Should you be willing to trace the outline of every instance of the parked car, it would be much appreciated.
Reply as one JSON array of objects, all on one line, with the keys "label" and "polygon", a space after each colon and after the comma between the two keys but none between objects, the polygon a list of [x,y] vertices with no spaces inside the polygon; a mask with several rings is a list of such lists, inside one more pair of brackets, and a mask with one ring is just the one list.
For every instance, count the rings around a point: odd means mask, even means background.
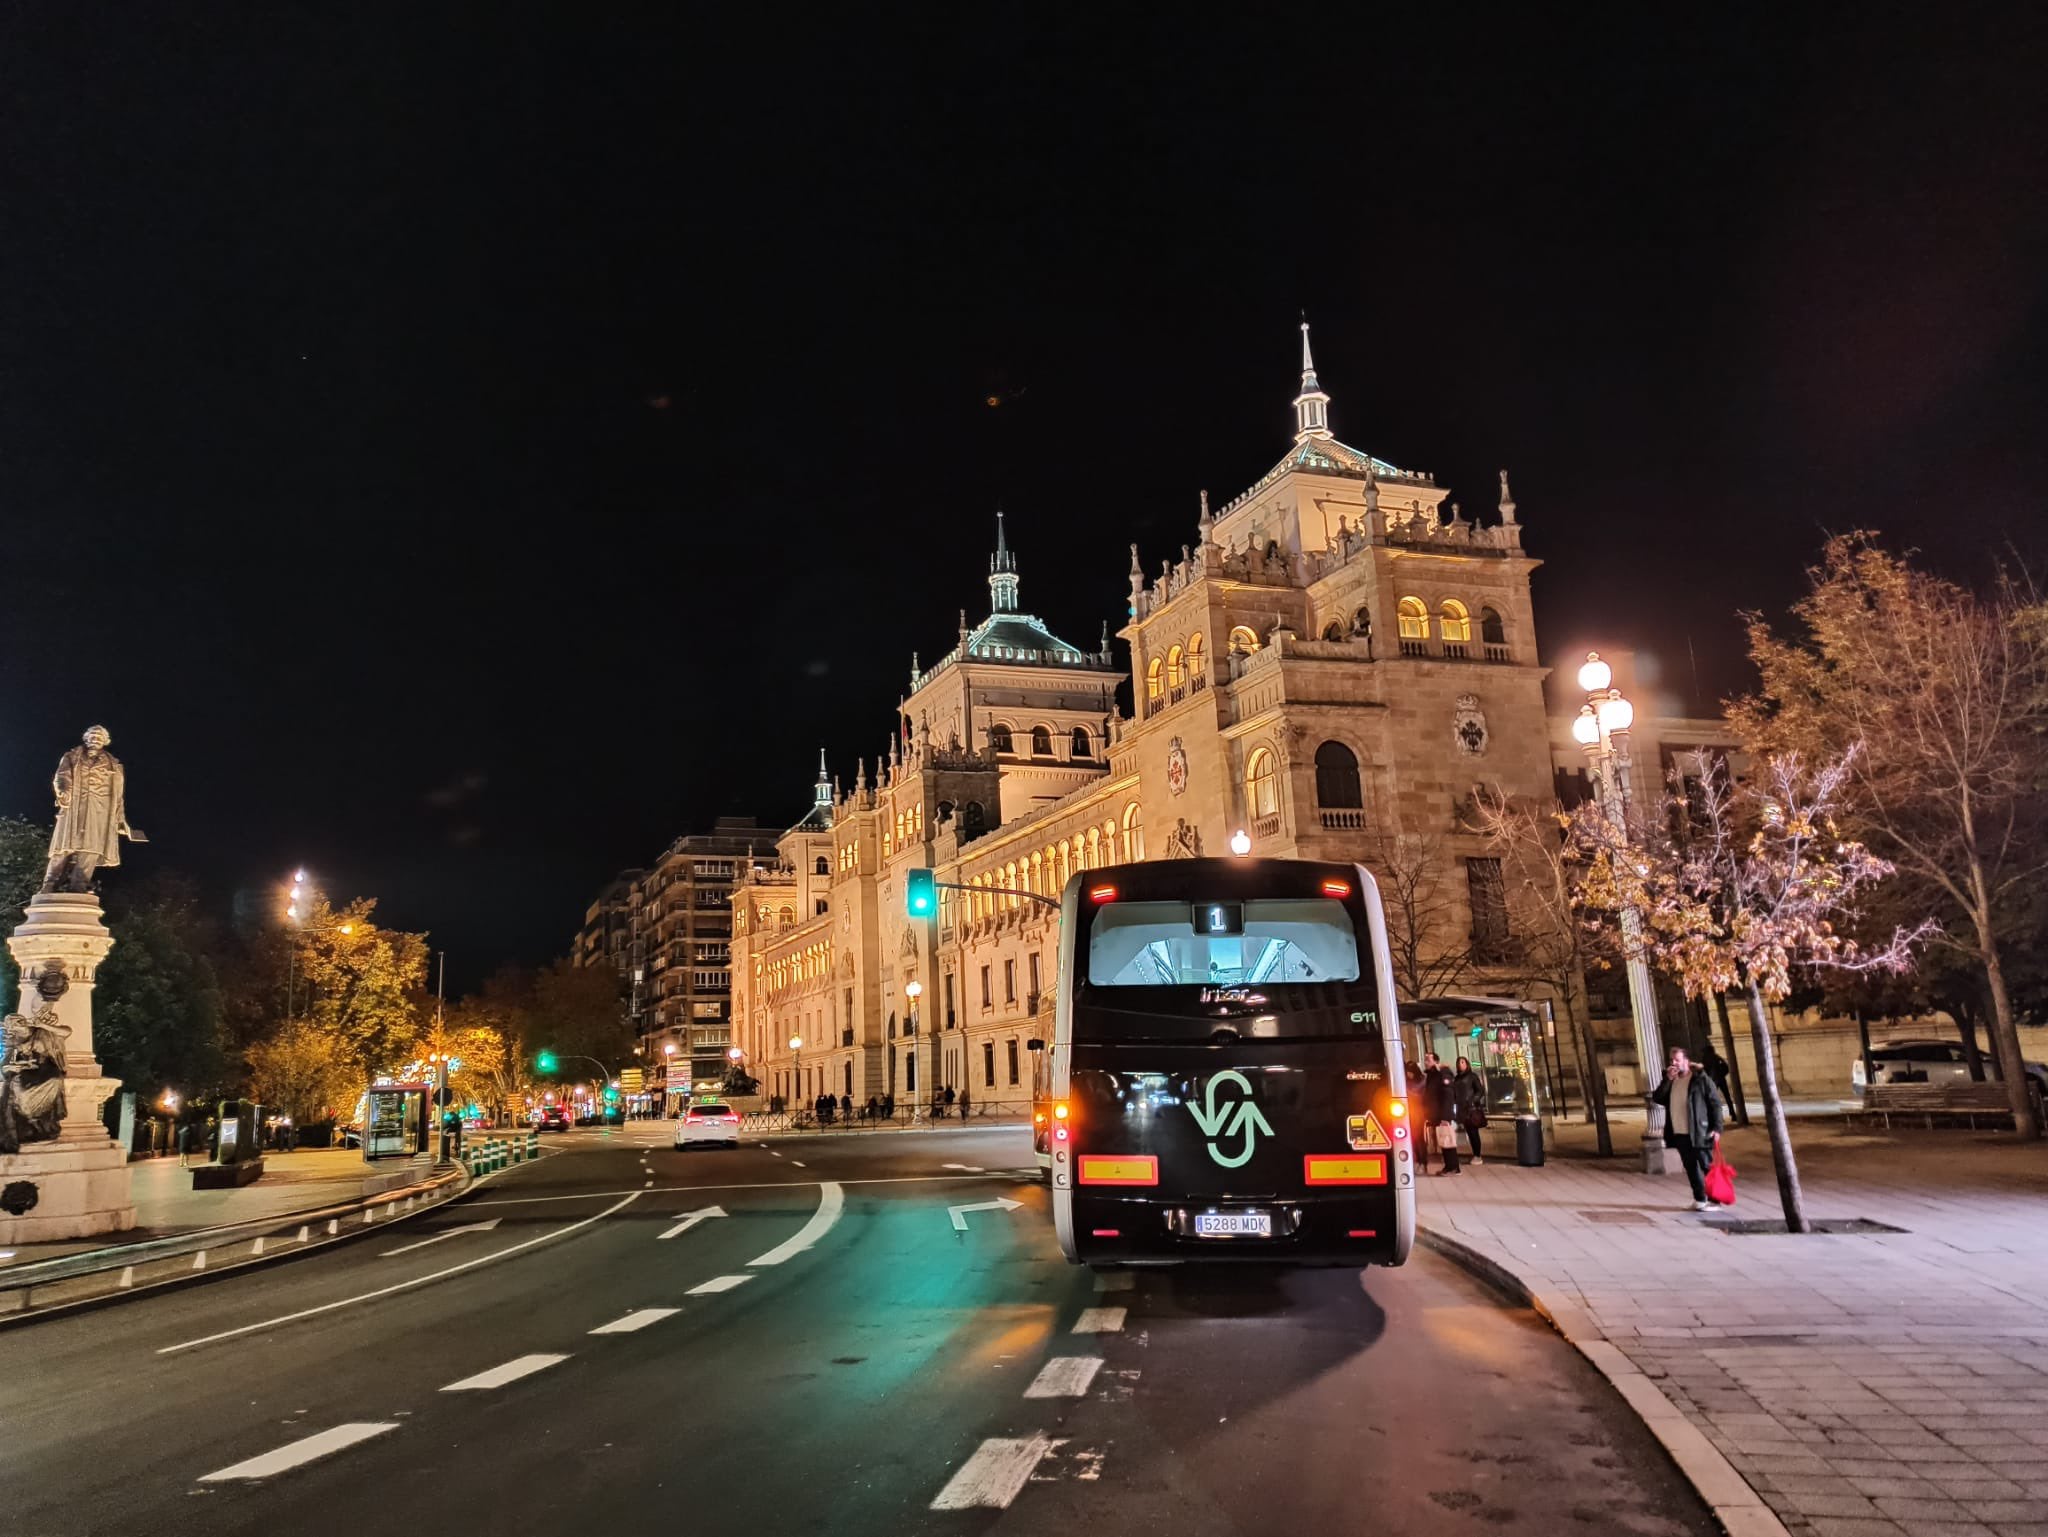
[{"label": "parked car", "polygon": [[541,1131],[549,1131],[553,1130],[566,1131],[573,1128],[574,1122],[573,1115],[566,1107],[559,1105],[549,1105],[540,1110],[537,1122],[537,1129]]},{"label": "parked car", "polygon": [[[1935,1039],[1916,1039],[1872,1046],[1871,1063],[1877,1084],[1956,1083],[1971,1081],[1967,1060],[1960,1042]],[[2037,1103],[2048,1097],[2048,1065],[2027,1061],[2024,1066]],[[1864,1061],[1859,1053],[1852,1065],[1851,1079],[1853,1092],[1860,1097],[1866,1092]],[[1984,1057],[1987,1079],[1996,1075],[1995,1059],[1987,1052]]]},{"label": "parked car", "polygon": [[738,1148],[741,1120],[739,1113],[732,1105],[720,1102],[703,1102],[689,1105],[676,1128],[674,1146],[679,1151],[700,1143],[721,1143]]}]

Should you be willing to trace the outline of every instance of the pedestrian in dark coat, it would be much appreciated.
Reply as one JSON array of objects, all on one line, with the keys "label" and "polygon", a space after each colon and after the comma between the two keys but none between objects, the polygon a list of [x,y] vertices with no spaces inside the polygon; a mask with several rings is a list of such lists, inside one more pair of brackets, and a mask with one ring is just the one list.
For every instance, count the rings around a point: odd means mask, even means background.
[{"label": "pedestrian in dark coat", "polygon": [[1692,1211],[1712,1211],[1704,1186],[1704,1171],[1711,1162],[1726,1116],[1726,1104],[1713,1080],[1705,1070],[1692,1064],[1683,1048],[1673,1048],[1666,1076],[1649,1098],[1666,1109],[1667,1115],[1664,1137],[1666,1145],[1677,1150],[1692,1191]]},{"label": "pedestrian in dark coat", "polygon": [[1471,1152],[1471,1162],[1475,1165],[1483,1164],[1481,1132],[1488,1122],[1485,1111],[1486,1093],[1484,1081],[1473,1069],[1468,1058],[1460,1056],[1457,1061],[1452,1087],[1455,1120],[1468,1136]]},{"label": "pedestrian in dark coat", "polygon": [[1434,1141],[1427,1120],[1427,1092],[1422,1068],[1414,1061],[1410,1060],[1405,1063],[1406,1090],[1412,1141],[1419,1175],[1427,1173]]},{"label": "pedestrian in dark coat", "polygon": [[[1439,1175],[1458,1174],[1460,1170],[1456,1141],[1455,1105],[1451,1075],[1434,1052],[1427,1054],[1424,1081],[1429,1130],[1442,1157],[1442,1167],[1437,1171]],[[1441,1128],[1449,1128],[1449,1137],[1444,1136]]]}]

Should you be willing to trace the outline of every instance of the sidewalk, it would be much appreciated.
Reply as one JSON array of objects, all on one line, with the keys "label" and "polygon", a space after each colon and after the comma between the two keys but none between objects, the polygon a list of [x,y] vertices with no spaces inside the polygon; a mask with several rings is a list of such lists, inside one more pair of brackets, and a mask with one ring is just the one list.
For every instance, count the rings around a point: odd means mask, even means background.
[{"label": "sidewalk", "polygon": [[19,1245],[0,1259],[0,1271],[86,1251],[180,1236],[201,1230],[280,1217],[350,1202],[392,1186],[392,1176],[411,1169],[413,1164],[392,1159],[371,1165],[354,1149],[320,1149],[265,1154],[265,1174],[254,1184],[233,1189],[193,1191],[190,1168],[181,1169],[176,1156],[144,1160],[131,1164],[133,1200],[137,1209],[137,1226],[123,1232],[74,1240]]},{"label": "sidewalk", "polygon": [[[1423,1230],[1506,1270],[1656,1426],[1658,1390],[1719,1454],[1687,1459],[1684,1423],[1658,1430],[1696,1482],[1724,1458],[1790,1532],[1806,1537],[2048,1537],[2048,1150],[1993,1133],[1848,1131],[1825,1123],[1793,1124],[1809,1217],[1871,1220],[1903,1231],[1805,1236],[1730,1233],[1728,1222],[1782,1217],[1762,1129],[1731,1132],[1725,1150],[1741,1176],[1734,1210],[1696,1216],[1682,1176],[1644,1177],[1630,1163],[1641,1123],[1617,1129],[1617,1158],[1595,1159],[1589,1128],[1560,1125],[1546,1168],[1524,1169],[1512,1162],[1511,1128],[1495,1127],[1488,1140],[1508,1156],[1419,1184]],[[1755,1510],[1746,1529],[1770,1532],[1770,1520]],[[1736,1503],[1702,1487],[1716,1507]]]}]

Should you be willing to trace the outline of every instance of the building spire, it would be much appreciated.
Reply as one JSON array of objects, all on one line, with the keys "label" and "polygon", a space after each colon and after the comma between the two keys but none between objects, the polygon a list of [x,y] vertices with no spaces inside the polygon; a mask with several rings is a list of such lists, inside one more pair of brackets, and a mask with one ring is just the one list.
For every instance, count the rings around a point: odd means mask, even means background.
[{"label": "building spire", "polygon": [[1302,368],[1300,392],[1293,403],[1296,419],[1296,443],[1302,443],[1311,438],[1329,439],[1332,435],[1327,423],[1328,396],[1321,388],[1316,376],[1311,351],[1308,324],[1304,318],[1300,326],[1302,338]]},{"label": "building spire", "polygon": [[1017,563],[1007,544],[1004,513],[998,508],[996,547],[990,561],[989,581],[993,614],[1017,613],[1019,581]]},{"label": "building spire", "polygon": [[834,801],[834,787],[829,777],[826,759],[826,749],[821,746],[817,779],[814,788],[814,806],[820,809],[829,811]]}]

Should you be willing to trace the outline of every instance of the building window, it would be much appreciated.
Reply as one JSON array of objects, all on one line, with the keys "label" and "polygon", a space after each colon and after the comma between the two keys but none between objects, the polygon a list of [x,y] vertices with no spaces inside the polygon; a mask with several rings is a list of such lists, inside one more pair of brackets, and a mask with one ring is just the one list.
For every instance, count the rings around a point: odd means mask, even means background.
[{"label": "building window", "polygon": [[843,1094],[850,1097],[852,1090],[853,1069],[851,1059],[843,1063]]},{"label": "building window", "polygon": [[1352,618],[1352,630],[1354,635],[1370,640],[1372,633],[1370,613],[1367,607],[1361,606],[1355,612]]},{"label": "building window", "polygon": [[1332,620],[1324,629],[1322,638],[1326,641],[1337,642],[1344,641],[1347,637],[1345,628],[1341,620]]},{"label": "building window", "polygon": [[1159,658],[1155,658],[1150,662],[1147,672],[1147,701],[1157,702],[1164,697],[1163,664]]},{"label": "building window", "polygon": [[1506,891],[1500,859],[1492,857],[1467,858],[1468,892],[1472,915],[1472,935],[1477,959],[1482,961],[1502,959],[1509,936],[1509,920]]},{"label": "building window", "polygon": [[943,980],[944,1008],[944,1027],[949,1029],[955,1027],[956,1015],[954,999],[954,976],[950,973],[945,973]]},{"label": "building window", "polygon": [[1009,726],[999,723],[989,726],[989,743],[991,750],[998,754],[1007,755],[1013,752],[1012,734]]},{"label": "building window", "polygon": [[1256,632],[1245,626],[1236,626],[1229,633],[1229,647],[1231,651],[1248,655],[1260,649],[1260,643]]},{"label": "building window", "polygon": [[963,809],[961,816],[963,838],[970,840],[980,835],[986,828],[986,814],[981,804],[977,801],[968,801]]},{"label": "building window", "polygon": [[1170,689],[1180,687],[1183,680],[1183,650],[1178,644],[1170,649],[1166,661],[1166,670],[1167,684]]},{"label": "building window", "polygon": [[1426,640],[1429,633],[1429,618],[1427,608],[1419,598],[1405,597],[1400,600],[1398,607],[1398,627],[1401,640]]},{"label": "building window", "polygon": [[1272,751],[1260,747],[1253,753],[1246,770],[1247,803],[1253,817],[1260,818],[1278,815],[1278,792],[1277,763]]},{"label": "building window", "polygon": [[1039,952],[1033,951],[1027,956],[1028,993],[1035,998],[1041,991],[1041,960]]},{"label": "building window", "polygon": [[815,874],[821,876],[828,876],[831,872],[828,856],[820,855],[815,859]]},{"label": "building window", "polygon": [[993,1005],[992,980],[991,966],[983,965],[980,969],[981,995],[981,1005],[984,1011],[992,1010]]},{"label": "building window", "polygon": [[1122,820],[1123,848],[1123,859],[1126,863],[1141,861],[1144,857],[1140,805],[1134,801],[1125,808]]},{"label": "building window", "polygon": [[1014,958],[1008,958],[1003,962],[1004,974],[1004,994],[1006,1004],[1014,1005],[1017,1001],[1016,986],[1016,970]]},{"label": "building window", "polygon": [[1493,609],[1488,607],[1482,609],[1480,619],[1482,642],[1491,645],[1506,645],[1503,618]]},{"label": "building window", "polygon": [[995,1061],[994,1046],[992,1042],[983,1042],[985,1086],[991,1088],[995,1086]]},{"label": "building window", "polygon": [[1321,744],[1315,752],[1315,763],[1318,805],[1325,809],[1362,809],[1362,790],[1358,764],[1355,754],[1343,743],[1332,740]]},{"label": "building window", "polygon": [[822,916],[828,911],[828,901],[824,898],[816,898],[814,902],[814,916]]},{"label": "building window", "polygon": [[1051,733],[1046,725],[1039,725],[1032,728],[1031,737],[1033,757],[1050,757],[1052,753]]},{"label": "building window", "polygon": [[1470,641],[1471,623],[1468,608],[1457,599],[1446,599],[1441,606],[1439,616],[1441,637],[1447,646],[1463,647]]},{"label": "building window", "polygon": [[1075,727],[1071,734],[1071,757],[1078,761],[1087,761],[1092,759],[1092,743],[1089,732],[1083,727]]},{"label": "building window", "polygon": [[1203,636],[1199,631],[1190,636],[1187,643],[1186,662],[1187,671],[1191,684],[1203,679],[1206,672],[1206,658]]},{"label": "building window", "polygon": [[1019,1046],[1016,1039],[1012,1038],[1007,1043],[1007,1079],[1009,1086],[1018,1086],[1020,1079]]}]

